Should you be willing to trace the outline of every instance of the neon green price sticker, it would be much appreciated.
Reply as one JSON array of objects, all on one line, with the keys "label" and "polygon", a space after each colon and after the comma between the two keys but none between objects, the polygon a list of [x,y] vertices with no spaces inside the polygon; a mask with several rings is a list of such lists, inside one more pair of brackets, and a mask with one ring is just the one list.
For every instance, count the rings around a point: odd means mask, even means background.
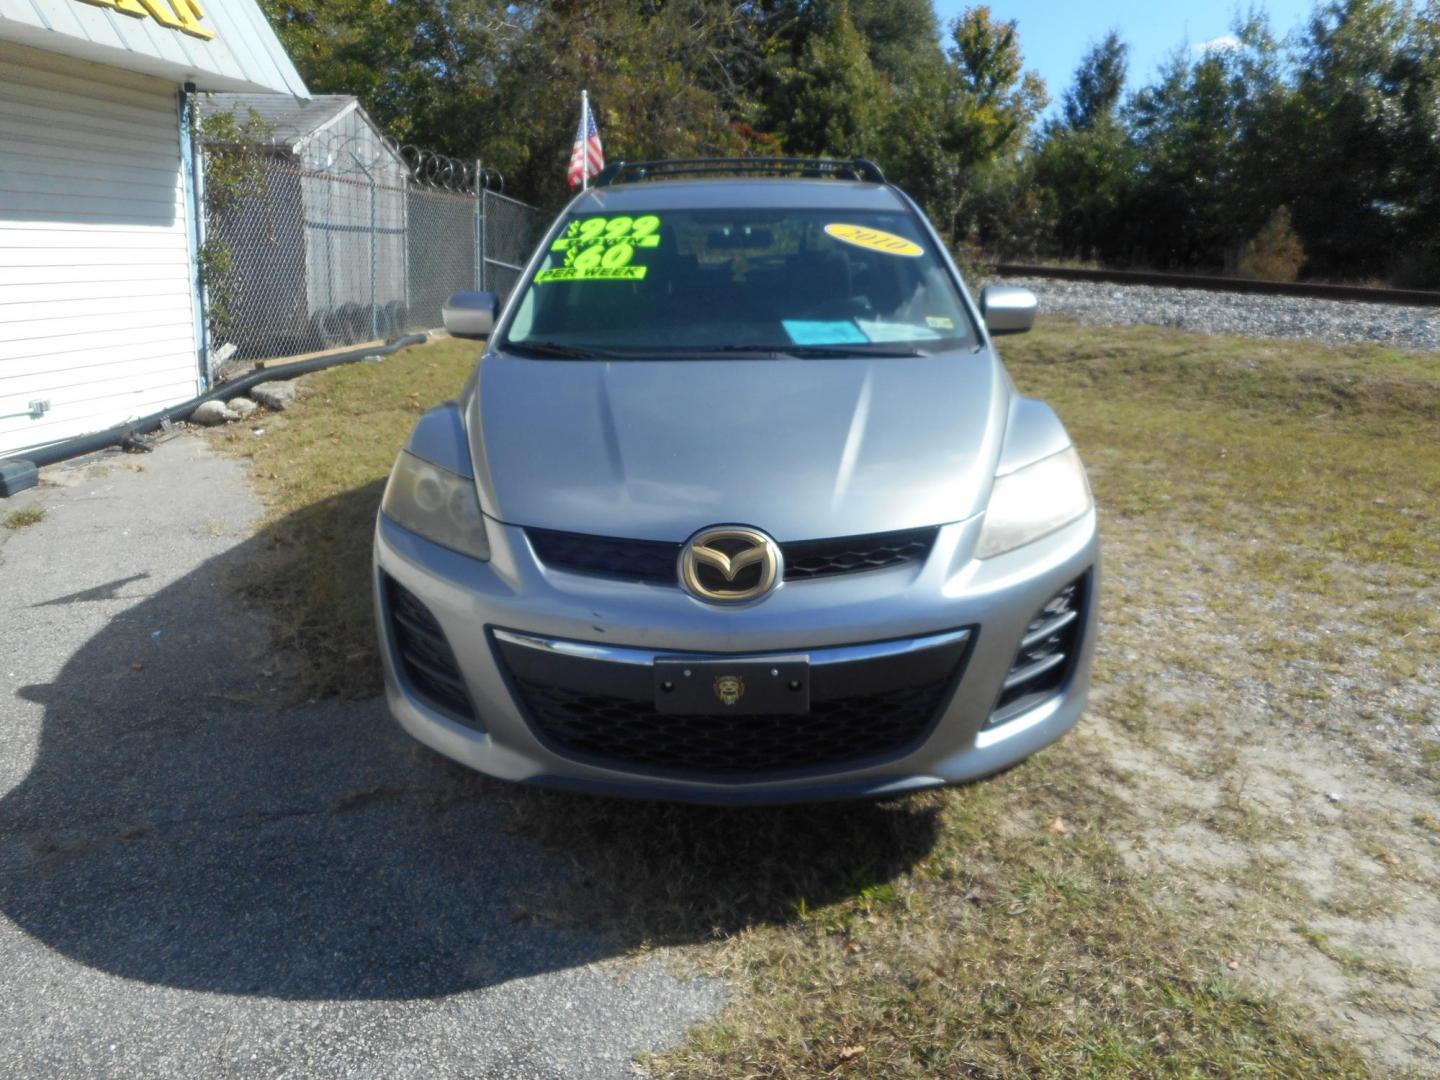
[{"label": "neon green price sticker", "polygon": [[614,280],[619,281],[637,281],[645,279],[648,267],[642,265],[626,265],[613,267],[597,266],[581,268],[575,266],[559,267],[540,272],[535,279],[537,283]]},{"label": "neon green price sticker", "polygon": [[[575,238],[562,237],[553,242],[550,251],[565,251],[575,248],[589,246],[596,242]],[[660,243],[660,236],[652,234],[623,241],[636,248],[658,248]]]},{"label": "neon green price sticker", "polygon": [[[659,248],[661,219],[656,215],[619,215],[614,217],[599,216],[573,221],[568,225],[563,236],[553,242],[550,251],[564,253],[564,266],[587,271],[599,267],[612,269],[628,265],[638,250]],[[552,280],[586,280],[578,278],[547,278],[537,275],[537,281]]]},{"label": "neon green price sticker", "polygon": [[[662,220],[656,214],[637,217],[622,215],[609,218],[598,216],[572,222],[568,225],[562,238],[566,247],[560,247],[561,239],[552,245],[552,250],[564,250],[572,246],[585,246],[598,243],[612,244],[627,241],[637,246],[658,247],[659,239],[657,235]],[[652,243],[639,243],[652,236],[656,236]]]},{"label": "neon green price sticker", "polygon": [[598,216],[570,222],[563,236],[553,242],[550,251],[564,253],[563,265],[540,272],[534,280],[538,283],[573,281],[640,281],[646,278],[648,266],[632,264],[637,251],[659,248],[661,219],[656,215],[619,215],[612,217]]}]

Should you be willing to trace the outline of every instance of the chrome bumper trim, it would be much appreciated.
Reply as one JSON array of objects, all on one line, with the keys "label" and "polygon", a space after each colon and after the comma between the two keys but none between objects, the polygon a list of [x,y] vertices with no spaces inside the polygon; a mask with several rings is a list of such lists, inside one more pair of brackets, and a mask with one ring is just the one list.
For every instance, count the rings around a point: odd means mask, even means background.
[{"label": "chrome bumper trim", "polygon": [[493,637],[508,644],[574,657],[633,665],[652,666],[657,659],[716,659],[739,660],[796,659],[807,657],[811,665],[827,665],[890,657],[966,641],[971,635],[971,629],[962,629],[913,638],[856,645],[833,646],[801,651],[793,649],[768,652],[722,653],[664,650],[655,651],[541,637],[494,628]]}]

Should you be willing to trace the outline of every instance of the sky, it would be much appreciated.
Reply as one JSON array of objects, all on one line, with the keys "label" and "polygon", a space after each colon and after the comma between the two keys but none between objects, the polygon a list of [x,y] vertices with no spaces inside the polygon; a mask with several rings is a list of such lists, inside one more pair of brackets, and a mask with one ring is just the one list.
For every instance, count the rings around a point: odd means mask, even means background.
[{"label": "sky", "polygon": [[[1072,80],[1075,69],[1087,49],[1113,27],[1131,47],[1127,93],[1151,82],[1160,64],[1182,43],[1193,49],[1228,35],[1238,6],[1248,10],[1250,3],[1239,5],[1229,0],[1070,0],[985,0],[998,20],[1016,20],[1026,68],[1037,70],[1046,81],[1054,110]],[[1255,7],[1269,13],[1273,30],[1280,39],[1306,21],[1316,0],[1256,0]],[[979,0],[935,0],[942,25]]]}]

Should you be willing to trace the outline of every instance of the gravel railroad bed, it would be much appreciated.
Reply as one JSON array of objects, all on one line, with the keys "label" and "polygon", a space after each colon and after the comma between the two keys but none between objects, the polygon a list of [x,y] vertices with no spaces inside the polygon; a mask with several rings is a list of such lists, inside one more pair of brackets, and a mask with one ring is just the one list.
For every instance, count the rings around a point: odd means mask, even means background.
[{"label": "gravel railroad bed", "polygon": [[1440,352],[1440,309],[1326,300],[1038,278],[1006,278],[1002,282],[1031,288],[1039,296],[1041,314],[1064,316],[1083,323],[1101,325],[1156,325],[1209,333],[1314,340],[1332,344],[1375,343],[1416,350]]}]

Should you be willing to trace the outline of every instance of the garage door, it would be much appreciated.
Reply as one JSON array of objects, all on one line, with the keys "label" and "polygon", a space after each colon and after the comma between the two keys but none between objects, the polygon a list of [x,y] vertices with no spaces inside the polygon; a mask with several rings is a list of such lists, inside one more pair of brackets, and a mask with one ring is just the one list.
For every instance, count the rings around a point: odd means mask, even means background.
[{"label": "garage door", "polygon": [[168,82],[0,42],[0,456],[104,428],[187,399],[199,391],[199,378],[185,192],[180,158],[177,87]]}]

